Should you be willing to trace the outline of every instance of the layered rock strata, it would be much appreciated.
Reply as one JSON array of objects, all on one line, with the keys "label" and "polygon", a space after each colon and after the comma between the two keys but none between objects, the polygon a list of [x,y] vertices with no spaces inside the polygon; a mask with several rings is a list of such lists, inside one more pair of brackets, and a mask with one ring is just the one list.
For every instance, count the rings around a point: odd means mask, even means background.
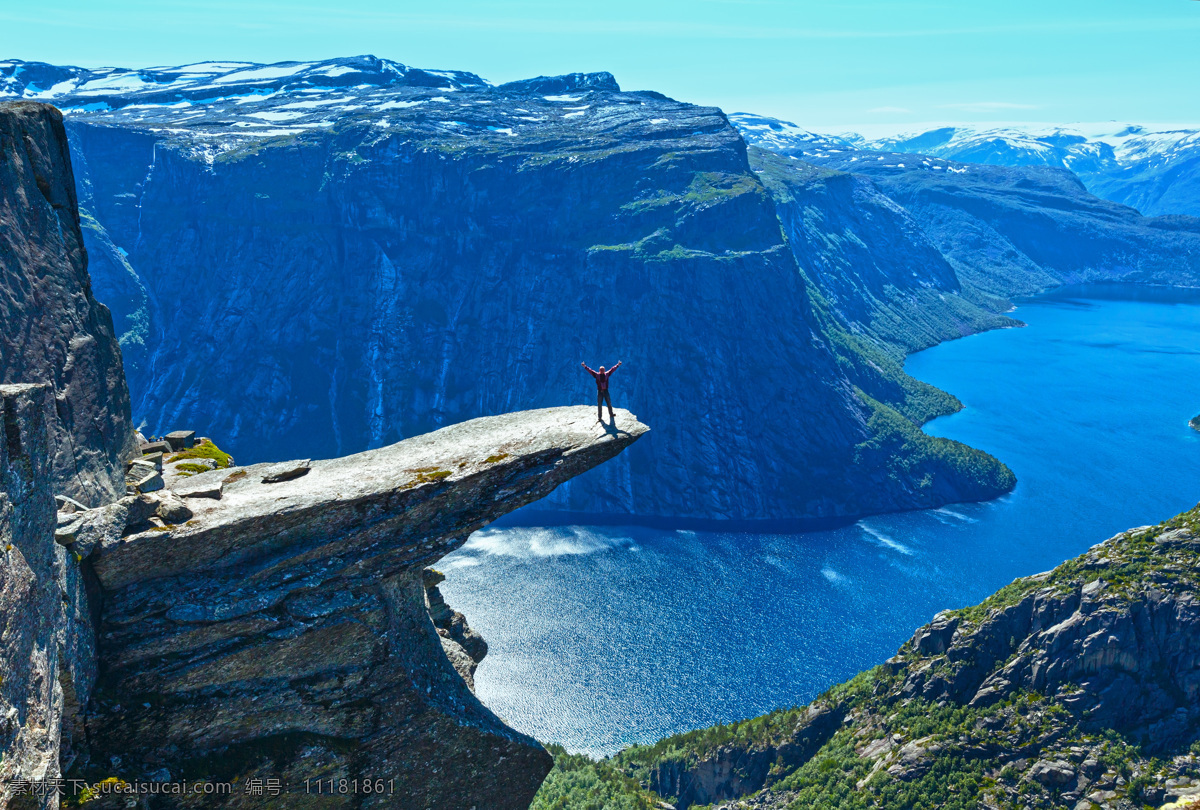
[{"label": "layered rock strata", "polygon": [[56,541],[52,438],[53,390],[45,385],[0,385],[0,414],[4,431],[0,439],[0,808],[57,807],[57,799],[17,791],[19,782],[55,780],[75,760],[78,747],[84,744],[83,709],[96,676],[94,613],[97,604],[88,569],[68,547]]},{"label": "layered rock strata", "polygon": [[[544,495],[570,478],[613,457],[647,431],[629,412],[619,411],[614,425],[600,425],[589,407],[547,409],[472,420],[380,449],[335,460],[268,464],[202,473],[187,479],[189,487],[216,487],[220,497],[183,497],[190,516],[174,525],[146,526],[129,517],[141,499],[132,496],[108,508],[106,524],[126,527],[101,537],[92,559],[105,601],[100,629],[102,670],[88,723],[93,762],[124,778],[238,780],[279,778],[290,792],[274,806],[289,807],[322,780],[385,780],[384,794],[326,797],[324,806],[370,807],[525,808],[551,765],[549,756],[537,742],[508,728],[474,698],[468,683],[480,642],[453,614],[430,617],[427,593],[425,567],[459,546],[471,532],[497,517]],[[180,799],[177,806],[264,806],[243,795],[218,804]],[[460,655],[472,661],[461,676],[451,661]]]},{"label": "layered rock strata", "polygon": [[0,104],[0,376],[0,383],[49,383],[53,393],[54,417],[48,423],[51,435],[51,478],[56,490],[92,507],[124,494],[123,462],[134,453],[129,397],[110,313],[93,297],[77,206],[75,183],[61,114],[49,105],[17,102]]}]

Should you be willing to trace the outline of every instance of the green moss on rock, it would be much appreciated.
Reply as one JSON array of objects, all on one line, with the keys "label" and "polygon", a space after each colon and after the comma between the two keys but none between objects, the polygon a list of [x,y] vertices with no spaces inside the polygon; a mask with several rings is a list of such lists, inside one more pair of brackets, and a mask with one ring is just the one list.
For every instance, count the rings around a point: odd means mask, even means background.
[{"label": "green moss on rock", "polygon": [[196,446],[172,455],[168,460],[171,463],[192,459],[207,459],[215,461],[218,468],[227,468],[233,465],[233,459],[231,455],[220,450],[211,440],[205,439]]}]

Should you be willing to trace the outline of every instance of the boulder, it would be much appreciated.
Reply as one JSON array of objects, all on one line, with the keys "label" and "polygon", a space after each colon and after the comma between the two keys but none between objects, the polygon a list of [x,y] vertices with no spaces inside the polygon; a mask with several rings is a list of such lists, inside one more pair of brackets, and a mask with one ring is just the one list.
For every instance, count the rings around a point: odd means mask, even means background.
[{"label": "boulder", "polygon": [[71,513],[86,511],[88,508],[78,501],[65,495],[56,495],[55,499],[58,506],[58,512]]},{"label": "boulder", "polygon": [[158,497],[158,503],[154,513],[167,524],[177,524],[184,523],[193,517],[193,513],[180,496],[173,491],[164,489],[161,493],[157,493]]},{"label": "boulder", "polygon": [[162,472],[163,468],[164,454],[161,450],[148,453],[144,453],[140,460],[153,466],[157,472]]},{"label": "boulder", "polygon": [[178,451],[189,449],[195,445],[195,431],[179,430],[166,434],[163,438],[170,447],[171,450]]},{"label": "boulder", "polygon": [[1063,787],[1074,781],[1076,775],[1074,767],[1068,762],[1061,760],[1054,760],[1050,761],[1039,761],[1030,768],[1028,774],[1029,778],[1048,787]]},{"label": "boulder", "polygon": [[272,465],[263,472],[260,481],[265,484],[273,484],[293,480],[309,473],[311,462],[307,459]]},{"label": "boulder", "polygon": [[132,467],[126,477],[127,487],[138,493],[153,492],[164,488],[164,482],[160,473],[152,469],[148,471],[138,467]]},{"label": "boulder", "polygon": [[222,476],[211,473],[206,473],[176,481],[172,485],[172,490],[182,498],[206,498],[217,500],[221,499],[224,482]]},{"label": "boulder", "polygon": [[167,441],[158,441],[150,442],[140,445],[140,449],[143,456],[157,453],[160,454],[169,452],[173,449]]},{"label": "boulder", "polygon": [[68,546],[73,545],[77,539],[80,530],[84,522],[82,515],[77,513],[73,514],[65,514],[60,512],[58,525],[55,531],[54,536],[55,541],[61,545]]}]

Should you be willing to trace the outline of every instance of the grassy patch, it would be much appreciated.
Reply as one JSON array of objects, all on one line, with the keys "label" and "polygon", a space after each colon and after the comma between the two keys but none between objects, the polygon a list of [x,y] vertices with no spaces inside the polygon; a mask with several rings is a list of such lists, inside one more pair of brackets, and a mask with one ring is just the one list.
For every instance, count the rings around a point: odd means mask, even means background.
[{"label": "grassy patch", "polygon": [[489,456],[485,459],[485,463],[492,464],[500,461],[509,457],[510,457],[510,454],[505,452]]},{"label": "grassy patch", "polygon": [[414,478],[399,488],[402,490],[410,489],[421,484],[434,483],[441,481],[452,475],[452,470],[440,469],[436,467],[413,468],[407,471],[416,474]]},{"label": "grassy patch", "polygon": [[697,206],[701,207],[731,199],[745,193],[762,193],[762,187],[752,175],[740,173],[710,172],[696,172],[687,188],[679,193],[673,193],[664,189],[654,196],[621,205],[622,210],[631,213],[639,213],[669,206],[677,207],[685,205]]},{"label": "grassy patch", "polygon": [[206,439],[196,446],[172,455],[168,461],[172,463],[189,459],[209,459],[215,461],[218,469],[231,467],[233,462],[232,456],[222,451],[212,442]]}]

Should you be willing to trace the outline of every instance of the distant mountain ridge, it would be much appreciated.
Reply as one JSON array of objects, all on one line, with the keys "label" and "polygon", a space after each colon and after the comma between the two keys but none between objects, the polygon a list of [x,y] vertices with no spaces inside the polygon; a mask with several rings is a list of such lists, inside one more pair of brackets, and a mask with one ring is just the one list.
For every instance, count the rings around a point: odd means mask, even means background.
[{"label": "distant mountain ridge", "polygon": [[1175,215],[1200,216],[1200,127],[1149,127],[1132,124],[1041,126],[946,126],[911,134],[871,139],[856,134],[824,135],[808,131],[789,122],[747,113],[735,113],[728,116],[750,144],[800,155],[830,149],[851,149],[910,154],[1007,167],[1053,167],[1071,170],[1095,195],[1133,207],[1148,216]]},{"label": "distant mountain ridge", "polygon": [[443,425],[511,409],[589,400],[595,394],[578,363],[626,362],[615,382],[617,403],[655,420],[655,435],[637,451],[554,492],[540,507],[589,519],[787,521],[819,526],[864,514],[993,497],[1013,487],[1013,474],[985,453],[921,433],[916,425],[959,407],[952,397],[906,376],[893,356],[850,334],[841,310],[829,308],[786,244],[769,192],[750,167],[745,143],[720,110],[678,102],[654,92],[624,92],[608,73],[577,73],[492,85],[469,73],[418,70],[369,56],[271,65],[212,63],[134,72],[2,63],[15,93],[42,95],[64,108],[79,185],[81,214],[97,296],[114,309],[137,415],[159,432],[184,423],[221,437],[240,462],[289,455],[325,457],[383,445]]},{"label": "distant mountain ridge", "polygon": [[180,109],[194,105],[209,106],[224,103],[261,103],[277,96],[326,96],[339,93],[376,95],[389,89],[422,88],[447,91],[496,89],[500,93],[562,93],[585,89],[621,90],[610,73],[579,73],[522,80],[496,86],[471,72],[421,69],[369,55],[325,60],[266,64],[243,62],[201,62],[182,66],[133,69],[104,67],[94,69],[10,60],[0,62],[0,99],[25,99],[52,103],[65,112],[116,112],[130,106],[130,120],[147,121],[158,106],[164,109],[164,119],[177,119]]},{"label": "distant mountain ridge", "polygon": [[[137,417],[158,431],[184,424],[224,437],[239,462],[286,456],[326,457],[382,445],[464,419],[591,397],[578,361],[627,361],[616,384],[619,402],[655,421],[655,436],[618,461],[553,493],[542,507],[594,519],[697,521],[827,521],[994,496],[1014,486],[1011,472],[986,454],[921,433],[919,424],[960,407],[954,398],[903,374],[903,355],[946,339],[1008,324],[1008,297],[1085,279],[1193,284],[1200,275],[1200,221],[1157,222],[1094,197],[1065,169],[991,167],[863,149],[853,138],[826,138],[759,118],[762,150],[718,109],[695,106],[649,91],[626,92],[608,73],[578,73],[492,85],[472,73],[420,70],[370,56],[318,62],[212,63],[133,71],[0,62],[8,93],[46,96],[65,109],[95,294],[114,310]],[[1033,224],[1039,239],[1023,243],[1021,231]]]}]

